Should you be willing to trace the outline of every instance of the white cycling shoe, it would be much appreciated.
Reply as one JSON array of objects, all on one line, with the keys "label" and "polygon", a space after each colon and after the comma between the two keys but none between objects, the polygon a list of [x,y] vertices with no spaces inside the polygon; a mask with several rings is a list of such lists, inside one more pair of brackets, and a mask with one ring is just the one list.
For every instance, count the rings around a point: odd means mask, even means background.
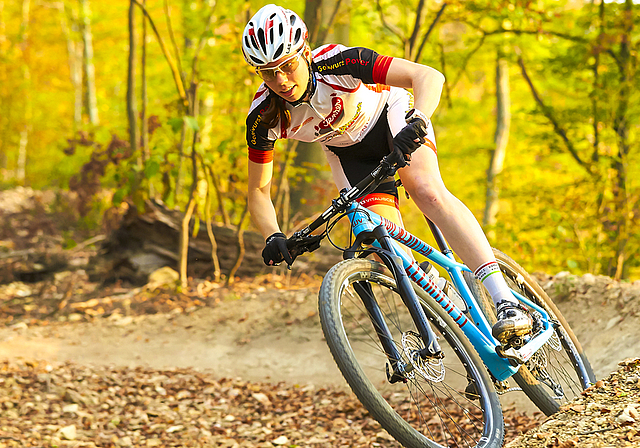
[{"label": "white cycling shoe", "polygon": [[532,332],[533,324],[533,320],[527,309],[518,303],[509,301],[502,301],[497,304],[497,322],[492,329],[492,334],[501,344],[506,345],[514,338],[523,336]]}]

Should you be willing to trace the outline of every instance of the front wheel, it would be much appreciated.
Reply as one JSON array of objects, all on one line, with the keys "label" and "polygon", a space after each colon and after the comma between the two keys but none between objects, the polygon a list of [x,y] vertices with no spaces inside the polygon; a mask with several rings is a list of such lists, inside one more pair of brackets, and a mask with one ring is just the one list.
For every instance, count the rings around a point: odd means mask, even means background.
[{"label": "front wheel", "polygon": [[[567,322],[551,299],[537,282],[517,263],[501,251],[494,249],[494,254],[507,283],[512,289],[542,308],[548,313],[551,320],[555,322],[555,331],[549,341],[524,365],[516,373],[513,377],[517,384],[533,403],[547,416],[554,414],[564,404],[579,396],[581,392],[595,382],[595,376],[591,366],[577,338]],[[495,308],[484,287],[476,280],[468,276],[465,278],[470,288],[480,305],[481,310],[492,326],[496,321]]]},{"label": "front wheel", "polygon": [[[350,259],[337,264],[325,276],[319,294],[319,312],[324,334],[334,359],[356,396],[377,421],[395,438],[406,447],[470,447],[497,448],[501,446],[504,434],[502,414],[499,401],[491,380],[481,360],[460,328],[444,310],[423,291],[414,285],[421,304],[445,354],[444,359],[423,359],[417,354],[424,344],[398,292],[394,278],[382,264],[366,259]],[[400,363],[410,367],[401,380],[393,383],[388,380],[389,359],[385,352],[368,311],[364,306],[365,302],[377,304],[384,321],[390,332],[391,340],[401,358]]]}]

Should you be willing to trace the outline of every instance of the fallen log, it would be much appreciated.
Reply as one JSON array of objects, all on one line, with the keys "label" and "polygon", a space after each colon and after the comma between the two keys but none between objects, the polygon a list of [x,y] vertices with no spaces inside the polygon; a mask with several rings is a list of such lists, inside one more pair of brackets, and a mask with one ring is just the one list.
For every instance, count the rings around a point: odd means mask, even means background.
[{"label": "fallen log", "polygon": [[[93,281],[100,281],[108,283],[123,280],[140,285],[146,283],[149,273],[166,265],[177,270],[179,257],[179,239],[181,222],[183,214],[176,210],[169,209],[162,203],[149,201],[145,213],[138,213],[135,207],[131,207],[123,218],[118,228],[108,236],[98,254],[92,261],[93,268],[89,274]],[[188,256],[188,276],[201,279],[213,277],[214,268],[211,242],[204,228],[193,238],[193,223],[191,223]],[[239,277],[254,276],[267,273],[271,269],[263,264],[261,254],[265,241],[259,233],[246,230],[243,235],[245,253],[235,275]],[[212,228],[217,244],[217,254],[222,274],[227,276],[238,259],[239,248],[236,228],[213,224]],[[322,274],[332,265],[340,259],[340,253],[329,246],[311,254],[306,255],[297,260],[293,267],[294,271],[304,272],[309,275]]]}]

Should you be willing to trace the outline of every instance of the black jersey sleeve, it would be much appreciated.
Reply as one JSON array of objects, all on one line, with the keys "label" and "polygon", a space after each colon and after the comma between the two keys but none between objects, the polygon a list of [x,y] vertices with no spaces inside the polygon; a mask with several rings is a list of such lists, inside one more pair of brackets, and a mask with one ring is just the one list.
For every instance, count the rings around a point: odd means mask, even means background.
[{"label": "black jersey sleeve", "polygon": [[[344,75],[349,75],[361,80],[366,84],[383,83],[391,58],[387,56],[382,56],[370,49],[361,47],[351,47],[325,58],[315,61],[317,69],[321,74]],[[384,72],[380,71],[382,66],[384,66]]]},{"label": "black jersey sleeve", "polygon": [[255,150],[268,151],[273,151],[275,140],[269,140],[269,129],[262,124],[263,114],[266,110],[270,100],[268,95],[265,100],[257,104],[253,104],[246,120],[246,138],[248,147]]}]

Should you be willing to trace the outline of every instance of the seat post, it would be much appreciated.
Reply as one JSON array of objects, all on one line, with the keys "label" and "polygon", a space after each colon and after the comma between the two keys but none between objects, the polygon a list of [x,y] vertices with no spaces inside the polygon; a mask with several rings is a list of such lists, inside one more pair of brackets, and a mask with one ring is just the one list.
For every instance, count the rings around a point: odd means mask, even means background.
[{"label": "seat post", "polygon": [[437,244],[440,250],[443,254],[447,255],[452,253],[451,249],[449,248],[445,239],[442,233],[438,227],[425,215],[424,216],[428,224]]}]

